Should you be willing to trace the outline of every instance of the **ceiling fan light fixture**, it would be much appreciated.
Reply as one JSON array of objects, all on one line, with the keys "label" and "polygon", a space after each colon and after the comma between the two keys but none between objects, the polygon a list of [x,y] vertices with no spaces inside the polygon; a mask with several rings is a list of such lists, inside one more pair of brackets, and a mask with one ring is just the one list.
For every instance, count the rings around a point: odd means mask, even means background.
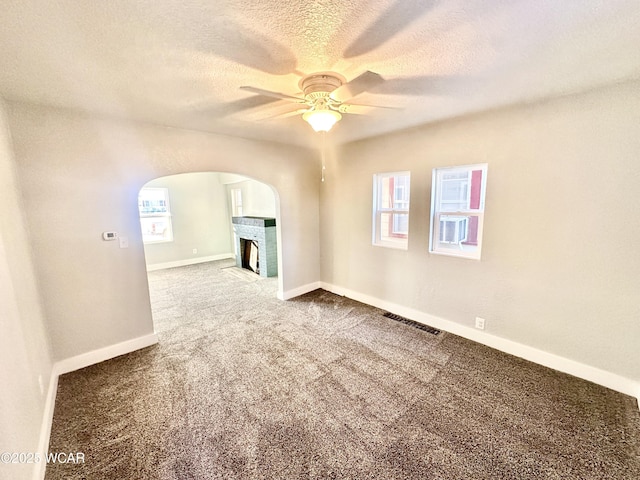
[{"label": "ceiling fan light fixture", "polygon": [[327,109],[321,110],[312,110],[304,113],[302,118],[311,125],[312,128],[317,132],[321,131],[328,132],[333,126],[336,123],[342,118],[341,114],[335,111]]}]

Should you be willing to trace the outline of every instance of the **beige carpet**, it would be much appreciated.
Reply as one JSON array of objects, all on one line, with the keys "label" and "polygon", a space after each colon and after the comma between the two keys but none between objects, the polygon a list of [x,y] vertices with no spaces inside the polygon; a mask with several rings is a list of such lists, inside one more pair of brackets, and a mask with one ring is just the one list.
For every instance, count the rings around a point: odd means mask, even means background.
[{"label": "beige carpet", "polygon": [[264,278],[252,271],[247,269],[235,266],[225,267],[221,271],[234,276],[245,281],[252,282],[260,280]]},{"label": "beige carpet", "polygon": [[320,290],[283,303],[275,298],[276,279],[249,282],[221,270],[233,263],[222,261],[149,273],[153,308],[160,340],[158,345],[60,377],[50,451],[84,452],[85,464],[48,465],[46,480],[67,479],[476,479],[640,479],[640,414],[633,398],[484,347],[444,332],[437,336],[381,316],[382,311]]}]

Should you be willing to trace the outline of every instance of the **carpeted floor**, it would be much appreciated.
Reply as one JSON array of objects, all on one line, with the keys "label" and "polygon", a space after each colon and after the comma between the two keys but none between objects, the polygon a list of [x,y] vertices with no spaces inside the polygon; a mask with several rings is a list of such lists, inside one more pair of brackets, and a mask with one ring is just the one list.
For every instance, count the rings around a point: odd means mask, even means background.
[{"label": "carpeted floor", "polygon": [[496,351],[444,332],[437,336],[381,316],[380,310],[319,290],[286,302],[276,300],[276,279],[244,278],[227,269],[229,260],[149,273],[153,308],[160,344],[60,377],[49,452],[83,452],[85,464],[49,464],[46,479],[144,480],[157,479],[633,479],[640,478],[640,413],[633,398]]}]

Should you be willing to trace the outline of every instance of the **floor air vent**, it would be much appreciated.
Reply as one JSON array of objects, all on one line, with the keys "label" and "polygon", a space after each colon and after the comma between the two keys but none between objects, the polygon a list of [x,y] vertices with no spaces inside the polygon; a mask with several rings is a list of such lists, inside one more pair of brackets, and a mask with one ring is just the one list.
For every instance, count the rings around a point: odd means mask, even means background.
[{"label": "floor air vent", "polygon": [[384,312],[383,316],[403,323],[407,325],[412,326],[421,330],[425,331],[434,335],[438,335],[440,332],[440,330],[434,328],[406,318],[389,312]]}]

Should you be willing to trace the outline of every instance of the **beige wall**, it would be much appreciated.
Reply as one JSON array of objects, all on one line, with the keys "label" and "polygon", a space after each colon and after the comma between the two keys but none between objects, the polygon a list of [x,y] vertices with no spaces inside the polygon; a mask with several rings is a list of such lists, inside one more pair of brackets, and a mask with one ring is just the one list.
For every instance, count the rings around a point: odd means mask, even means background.
[{"label": "beige wall", "polygon": [[241,191],[243,206],[243,216],[272,217],[277,217],[277,200],[273,190],[270,186],[258,181],[243,176],[232,174],[219,174],[220,181],[225,184],[227,191],[227,200],[229,211],[229,215],[232,215],[232,210],[231,189],[240,189]]},{"label": "beige wall", "polygon": [[[50,332],[54,359],[59,360],[142,336],[153,332],[137,205],[137,193],[146,182],[159,177],[188,172],[231,172],[249,176],[273,186],[277,190],[281,222],[280,290],[287,291],[319,280],[319,219],[317,169],[317,156],[308,150],[284,145],[143,124],[98,119],[63,110],[9,103],[8,118],[15,145],[15,155],[28,225],[31,231],[37,273]],[[113,229],[129,239],[129,249],[120,249],[116,243],[101,240],[101,232]]]},{"label": "beige wall", "polygon": [[246,216],[269,217],[276,217],[276,208],[275,199],[271,190],[267,185],[251,180],[233,185],[234,188],[241,188],[243,199],[243,214]]},{"label": "beige wall", "polygon": [[[163,177],[147,183],[144,187],[164,187],[169,189],[169,197],[172,219],[173,242],[149,243],[145,245],[145,257],[148,265],[189,260],[233,253],[231,223],[227,203],[227,192],[225,186],[219,182],[219,173],[192,173]],[[198,250],[194,255],[193,249]]]},{"label": "beige wall", "polygon": [[[639,82],[635,82],[528,106],[506,109],[349,144],[330,156],[327,172],[328,178],[321,191],[321,263],[324,282],[472,327],[476,315],[486,318],[486,332],[638,381],[640,375],[640,255],[636,248],[640,237],[640,133]],[[481,262],[428,254],[431,172],[434,167],[488,162],[484,243]],[[376,172],[411,170],[411,214],[408,252],[371,246],[372,175]]]},{"label": "beige wall", "polygon": [[[24,223],[22,202],[16,179],[15,167],[9,133],[4,118],[4,105],[0,102],[0,452],[36,452],[45,410],[46,397],[52,365],[47,337],[33,265],[28,233]],[[33,465],[9,465],[0,463],[0,478],[23,479],[31,478]]]}]

